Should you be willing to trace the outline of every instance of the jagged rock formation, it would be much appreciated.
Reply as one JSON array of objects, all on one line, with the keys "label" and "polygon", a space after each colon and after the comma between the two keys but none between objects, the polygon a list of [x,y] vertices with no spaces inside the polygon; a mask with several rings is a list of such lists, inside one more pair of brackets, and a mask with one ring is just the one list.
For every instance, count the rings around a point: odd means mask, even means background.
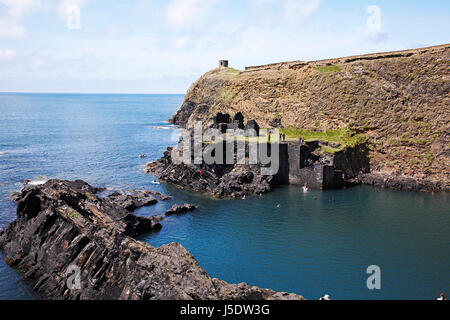
[{"label": "jagged rock formation", "polygon": [[[200,165],[180,163],[174,163],[171,154],[173,147],[168,147],[162,158],[156,161],[147,164],[146,168],[146,172],[154,175],[163,181],[174,184],[180,187],[209,194],[216,197],[227,197],[236,198],[251,194],[255,194],[259,195],[265,193],[270,192],[276,184],[276,179],[273,175],[265,176],[260,174],[260,165],[218,164],[209,165],[204,163]],[[183,149],[182,140],[177,148]]]},{"label": "jagged rock formation", "polygon": [[[98,190],[81,181],[51,180],[42,185],[36,186],[25,186],[21,193],[14,195],[17,202],[17,219],[0,233],[0,249],[5,253],[5,262],[19,271],[40,298],[47,299],[302,299],[301,296],[252,287],[244,283],[235,285],[211,278],[199,265],[192,255],[177,242],[157,248],[133,239],[138,234],[160,228],[159,219],[155,217],[137,217],[124,208],[124,203],[129,202],[129,198],[120,203],[116,195],[112,197],[100,197],[96,194]],[[67,272],[78,268],[81,288],[66,286],[74,274]]]},{"label": "jagged rock formation", "polygon": [[145,206],[149,206],[157,203],[158,201],[154,198],[146,191],[139,191],[133,190],[132,192],[126,193],[116,191],[110,194],[108,198],[112,203],[125,209],[128,211],[133,211],[141,207]]},{"label": "jagged rock formation", "polygon": [[449,190],[450,184],[450,45],[434,47],[308,62],[296,61],[248,68],[240,73],[232,69],[220,68],[208,72],[192,85],[186,94],[184,103],[171,120],[175,124],[190,128],[198,118],[209,128],[217,112],[232,114],[240,112],[248,119],[254,119],[263,127],[294,126],[311,130],[322,130],[348,128],[367,137],[369,146],[370,168],[373,177],[380,177],[401,183],[407,179],[412,179],[424,186],[423,190]]},{"label": "jagged rock formation", "polygon": [[195,205],[189,204],[184,204],[182,205],[175,205],[165,212],[165,215],[170,216],[168,215],[182,214],[195,210],[197,207]]}]

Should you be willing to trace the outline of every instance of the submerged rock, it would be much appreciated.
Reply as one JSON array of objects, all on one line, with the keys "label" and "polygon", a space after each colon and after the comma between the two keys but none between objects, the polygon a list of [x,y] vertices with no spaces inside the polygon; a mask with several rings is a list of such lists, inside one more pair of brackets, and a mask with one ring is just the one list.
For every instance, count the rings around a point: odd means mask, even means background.
[{"label": "submerged rock", "polygon": [[108,197],[104,198],[97,196],[95,188],[82,181],[72,181],[50,180],[42,185],[25,187],[17,198],[17,219],[0,233],[0,248],[4,253],[6,263],[20,272],[39,298],[46,299],[291,299],[302,299],[302,296],[281,294],[271,290],[252,287],[244,283],[237,285],[229,284],[217,279],[212,279],[200,266],[191,254],[177,242],[156,248],[133,238],[139,234],[160,228],[159,217],[137,217]]}]

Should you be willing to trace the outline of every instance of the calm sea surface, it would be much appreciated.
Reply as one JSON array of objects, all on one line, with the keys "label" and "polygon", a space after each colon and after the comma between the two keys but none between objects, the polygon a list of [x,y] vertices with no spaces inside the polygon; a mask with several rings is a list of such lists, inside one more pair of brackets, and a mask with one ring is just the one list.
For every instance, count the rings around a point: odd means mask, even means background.
[{"label": "calm sea surface", "polygon": [[[253,285],[302,294],[309,299],[316,299],[328,292],[333,299],[436,299],[441,291],[450,291],[450,197],[446,194],[405,193],[365,187],[323,192],[315,191],[304,193],[294,187],[284,187],[262,197],[251,197],[246,200],[216,200],[167,185],[151,185],[152,177],[144,173],[144,166],[147,161],[159,158],[168,145],[175,145],[178,139],[177,129],[165,122],[182,103],[183,95],[86,95],[64,94],[0,94],[0,229],[15,219],[15,204],[9,200],[9,194],[21,188],[21,179],[42,180],[52,178],[85,180],[93,185],[121,189],[148,188],[172,195],[176,198],[136,212],[141,215],[161,214],[174,203],[190,202],[199,205],[199,209],[187,215],[163,219],[163,230],[141,238],[155,246],[177,241],[187,248],[211,276],[235,283],[244,281]],[[18,274],[2,262],[4,258],[0,253],[0,299],[34,299],[32,292],[22,283]],[[372,264],[381,267],[381,290],[369,291],[366,285],[366,268]],[[142,152],[148,155],[147,159],[137,158]]]}]

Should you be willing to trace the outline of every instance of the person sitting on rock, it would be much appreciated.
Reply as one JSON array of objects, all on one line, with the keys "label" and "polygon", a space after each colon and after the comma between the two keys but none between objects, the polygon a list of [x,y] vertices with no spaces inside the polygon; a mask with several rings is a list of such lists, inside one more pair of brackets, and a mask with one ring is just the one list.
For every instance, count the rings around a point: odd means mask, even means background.
[{"label": "person sitting on rock", "polygon": [[436,300],[447,300],[445,297],[445,295],[442,291],[440,294],[440,297]]}]

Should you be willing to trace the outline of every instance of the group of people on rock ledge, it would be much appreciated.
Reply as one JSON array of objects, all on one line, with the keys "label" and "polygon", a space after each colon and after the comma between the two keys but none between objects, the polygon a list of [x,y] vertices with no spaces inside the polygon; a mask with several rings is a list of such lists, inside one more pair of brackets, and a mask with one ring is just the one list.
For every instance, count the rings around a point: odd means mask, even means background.
[{"label": "group of people on rock ledge", "polygon": [[280,133],[279,136],[279,140],[282,141],[286,141],[286,134],[282,133],[284,134]]}]

